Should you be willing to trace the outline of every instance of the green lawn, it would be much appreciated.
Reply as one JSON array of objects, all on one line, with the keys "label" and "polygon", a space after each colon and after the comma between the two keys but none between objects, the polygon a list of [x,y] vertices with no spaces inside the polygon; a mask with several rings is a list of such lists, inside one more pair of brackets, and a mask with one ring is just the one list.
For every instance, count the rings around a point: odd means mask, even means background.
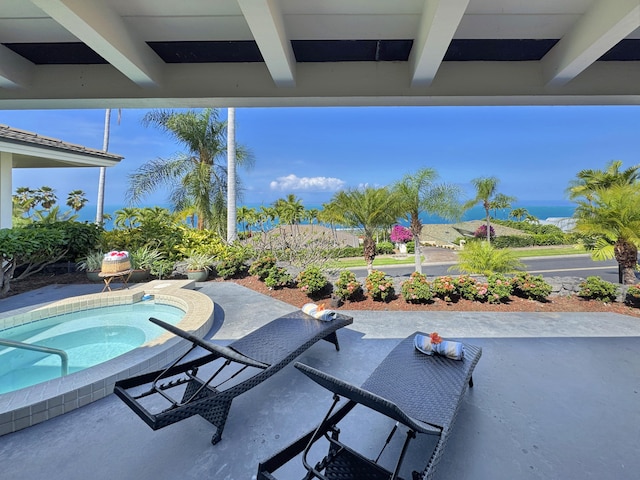
[{"label": "green lawn", "polygon": [[[587,252],[582,248],[577,248],[573,246],[560,246],[562,247],[534,248],[525,248],[512,250],[517,258],[521,258],[543,256],[570,255],[577,254],[583,254]],[[389,256],[382,256],[376,257],[373,263],[374,267],[390,265],[401,265],[408,264],[413,265],[415,260],[413,254],[409,254],[406,259],[400,259]],[[363,259],[355,258],[345,258],[337,260],[339,268],[344,268],[365,267],[366,265]]]}]

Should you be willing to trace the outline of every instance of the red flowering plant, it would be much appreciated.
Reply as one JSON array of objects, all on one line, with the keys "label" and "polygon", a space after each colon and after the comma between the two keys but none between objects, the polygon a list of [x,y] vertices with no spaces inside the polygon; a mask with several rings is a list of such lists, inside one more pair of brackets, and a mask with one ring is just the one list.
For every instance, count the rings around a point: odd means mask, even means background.
[{"label": "red flowering plant", "polygon": [[390,238],[392,242],[397,243],[405,243],[412,240],[413,236],[410,229],[406,227],[399,225],[395,225],[391,231]]},{"label": "red flowering plant", "polygon": [[[474,233],[474,237],[477,238],[486,239],[487,237],[487,228],[486,224],[483,224],[476,229]],[[495,231],[493,227],[494,226],[490,226],[490,231],[489,229],[490,234],[490,238],[494,238],[495,236]]]},{"label": "red flowering plant", "polygon": [[392,278],[381,271],[374,270],[365,278],[365,283],[368,295],[375,301],[387,301],[393,299],[395,295],[394,283]]},{"label": "red flowering plant", "polygon": [[455,280],[450,276],[441,276],[435,278],[432,283],[431,287],[433,295],[447,302],[451,302],[457,300],[459,297],[457,286]]}]

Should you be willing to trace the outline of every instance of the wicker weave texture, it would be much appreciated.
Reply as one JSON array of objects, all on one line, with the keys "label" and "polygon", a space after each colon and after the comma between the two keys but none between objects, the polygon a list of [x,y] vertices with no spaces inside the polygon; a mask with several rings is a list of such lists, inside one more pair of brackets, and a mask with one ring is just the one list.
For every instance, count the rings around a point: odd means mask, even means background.
[{"label": "wicker weave texture", "polygon": [[[149,412],[137,401],[123,390],[146,384],[160,372],[139,376],[139,382],[134,378],[116,384],[116,394],[124,400],[154,430],[170,425],[194,415],[199,415],[218,428],[211,442],[215,444],[220,440],[233,399],[264,381],[276,373],[311,346],[322,339],[332,342],[338,349],[336,331],[354,321],[351,317],[341,315],[329,322],[319,321],[299,311],[274,320],[229,345],[229,348],[268,365],[266,369],[257,369],[254,375],[225,390],[217,390],[211,386],[205,387],[199,395],[185,404],[176,406],[159,413]],[[182,402],[190,398],[203,383],[199,378],[195,377],[187,383]],[[181,365],[184,373],[196,364],[203,365],[202,360],[194,360]],[[212,361],[225,356],[219,352],[206,356]]]}]

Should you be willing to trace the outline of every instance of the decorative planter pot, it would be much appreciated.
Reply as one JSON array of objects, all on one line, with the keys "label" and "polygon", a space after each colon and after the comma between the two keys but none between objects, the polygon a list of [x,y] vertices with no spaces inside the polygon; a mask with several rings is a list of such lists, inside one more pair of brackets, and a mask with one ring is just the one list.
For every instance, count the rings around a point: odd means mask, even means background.
[{"label": "decorative planter pot", "polygon": [[205,281],[208,277],[208,271],[204,270],[187,270],[187,278],[191,280],[193,280],[197,282],[201,282]]},{"label": "decorative planter pot", "polygon": [[149,280],[150,272],[149,270],[144,270],[138,269],[132,271],[130,276],[129,278],[129,282],[134,283],[138,283],[145,282]]},{"label": "decorative planter pot", "polygon": [[98,282],[96,283],[102,282],[102,278],[100,276],[99,278],[100,270],[91,271],[87,270],[86,272],[87,276],[88,279],[93,282]]}]

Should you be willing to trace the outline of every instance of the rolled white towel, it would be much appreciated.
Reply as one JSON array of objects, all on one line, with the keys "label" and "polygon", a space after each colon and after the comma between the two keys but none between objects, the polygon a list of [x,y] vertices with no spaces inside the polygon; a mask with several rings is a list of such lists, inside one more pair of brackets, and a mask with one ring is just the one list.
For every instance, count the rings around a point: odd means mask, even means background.
[{"label": "rolled white towel", "polygon": [[442,340],[436,332],[429,335],[425,335],[417,334],[414,339],[415,348],[421,352],[428,355],[438,354],[454,360],[462,360],[464,357],[464,347],[462,343],[458,342]]},{"label": "rolled white towel", "polygon": [[330,310],[324,309],[324,305],[317,305],[313,303],[308,303],[303,306],[301,310],[306,314],[311,316],[317,319],[325,321],[330,321],[337,317],[337,312]]}]

